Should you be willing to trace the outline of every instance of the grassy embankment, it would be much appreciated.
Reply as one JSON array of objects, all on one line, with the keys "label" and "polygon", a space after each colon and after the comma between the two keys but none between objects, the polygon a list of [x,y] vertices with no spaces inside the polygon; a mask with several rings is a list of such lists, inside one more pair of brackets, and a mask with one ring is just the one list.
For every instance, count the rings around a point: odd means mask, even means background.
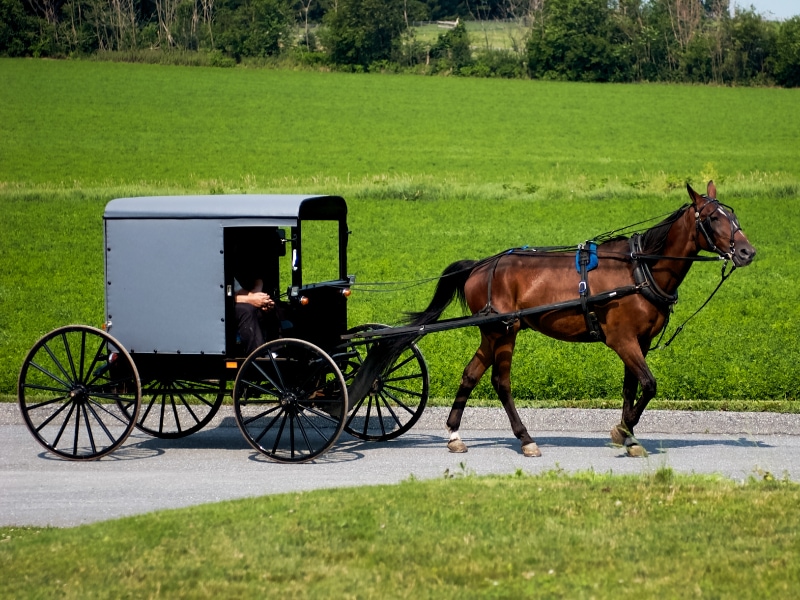
[{"label": "grassy embankment", "polygon": [[800,585],[800,541],[796,524],[800,515],[800,486],[775,480],[768,474],[743,484],[701,476],[679,476],[663,466],[649,475],[624,477],[586,473],[568,477],[556,473],[477,478],[461,472],[457,478],[355,489],[329,490],[235,501],[140,516],[68,529],[0,528],[0,595],[7,598],[225,598],[258,596],[306,598],[517,598],[530,597],[609,598],[632,594],[649,599],[695,596],[750,598],[791,598]]},{"label": "grassy embankment", "polygon": [[[678,86],[608,86],[531,82],[180,68],[119,64],[3,60],[0,65],[5,85],[0,87],[0,201],[3,211],[0,268],[0,393],[12,394],[22,356],[41,333],[70,322],[97,324],[102,318],[102,210],[111,197],[162,193],[299,192],[342,193],[351,203],[351,269],[361,281],[403,281],[436,275],[453,259],[481,257],[515,245],[572,244],[613,228],[673,210],[686,200],[683,184],[688,179],[701,189],[708,178],[717,180],[720,199],[735,206],[743,226],[760,253],[754,265],[739,271],[669,350],[653,354],[650,362],[659,381],[660,406],[735,408],[756,408],[795,411],[798,378],[796,326],[799,314],[790,283],[800,275],[800,266],[791,245],[798,229],[800,98],[796,90],[742,89]],[[523,404],[617,406],[622,369],[618,359],[604,347],[561,344],[528,334],[520,339],[514,375],[515,393]],[[431,335],[421,342],[432,373],[432,395],[447,402],[478,340],[475,329]],[[432,295],[429,285],[385,294],[356,293],[351,300],[351,325],[374,321],[396,323],[404,310],[421,308]],[[674,324],[689,315],[715,286],[719,267],[698,264],[684,285]],[[494,396],[485,381],[476,393],[477,400]]]}]

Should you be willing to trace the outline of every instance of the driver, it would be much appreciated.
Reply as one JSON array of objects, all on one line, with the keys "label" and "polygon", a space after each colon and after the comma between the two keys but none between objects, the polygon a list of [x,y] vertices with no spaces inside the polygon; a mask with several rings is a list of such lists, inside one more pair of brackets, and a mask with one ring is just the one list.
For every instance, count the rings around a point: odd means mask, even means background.
[{"label": "driver", "polygon": [[265,279],[263,254],[264,246],[251,236],[240,240],[235,250],[234,294],[237,325],[239,335],[248,355],[268,340],[279,337],[279,331],[275,308],[275,301],[265,290]]}]

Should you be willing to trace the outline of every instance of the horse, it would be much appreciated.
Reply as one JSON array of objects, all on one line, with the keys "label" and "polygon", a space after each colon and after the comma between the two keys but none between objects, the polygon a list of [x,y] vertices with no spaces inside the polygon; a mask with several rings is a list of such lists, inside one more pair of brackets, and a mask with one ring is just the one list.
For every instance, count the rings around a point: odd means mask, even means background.
[{"label": "horse", "polygon": [[680,285],[703,250],[717,254],[720,260],[731,260],[734,268],[749,265],[757,253],[742,230],[732,208],[718,202],[714,182],[708,182],[706,195],[700,195],[687,184],[691,201],[642,234],[612,237],[595,245],[591,252],[580,246],[577,260],[576,248],[545,251],[514,249],[480,261],[462,259],[444,269],[430,303],[425,310],[409,314],[409,325],[419,326],[435,322],[456,297],[473,315],[508,314],[542,305],[546,308],[508,321],[495,321],[480,326],[481,344],[465,368],[446,424],[450,437],[447,446],[451,452],[467,452],[467,447],[459,435],[460,420],[471,393],[490,366],[492,385],[508,416],[513,433],[520,442],[524,456],[541,457],[541,451],[521,421],[511,394],[511,368],[516,339],[521,330],[531,329],[558,340],[570,342],[602,342],[619,356],[624,365],[622,418],[610,432],[613,444],[625,447],[629,456],[647,455],[633,434],[648,403],[656,395],[656,380],[645,361],[653,339],[665,328]]}]

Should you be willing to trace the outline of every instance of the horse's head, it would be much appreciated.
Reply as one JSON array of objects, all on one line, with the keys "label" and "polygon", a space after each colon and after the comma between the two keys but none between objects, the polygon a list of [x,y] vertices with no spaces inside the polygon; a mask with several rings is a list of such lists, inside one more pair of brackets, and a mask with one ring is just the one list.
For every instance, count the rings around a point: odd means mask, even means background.
[{"label": "horse's head", "polygon": [[751,263],[755,255],[756,251],[743,232],[732,208],[719,202],[716,198],[716,188],[713,181],[709,181],[707,188],[707,194],[703,196],[694,191],[691,186],[687,184],[687,189],[692,200],[692,209],[694,213],[700,248],[707,251],[714,252],[733,261],[736,267],[746,266]]}]

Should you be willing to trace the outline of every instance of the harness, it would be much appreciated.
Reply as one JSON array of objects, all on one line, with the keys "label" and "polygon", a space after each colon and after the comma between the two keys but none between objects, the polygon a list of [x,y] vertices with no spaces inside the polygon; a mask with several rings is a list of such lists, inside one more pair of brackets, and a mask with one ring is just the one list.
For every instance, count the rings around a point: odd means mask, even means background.
[{"label": "harness", "polygon": [[581,306],[588,331],[593,341],[605,341],[605,335],[599,323],[596,313],[590,309],[590,292],[587,274],[591,270],[597,267],[599,263],[597,252],[597,243],[588,241],[584,244],[579,244],[576,254],[576,269],[580,274],[581,278],[578,289]]},{"label": "harness", "polygon": [[669,294],[662,289],[654,279],[649,263],[641,258],[646,256],[642,254],[642,235],[637,233],[632,236],[629,240],[629,244],[631,252],[631,258],[633,266],[633,274],[635,283],[640,286],[640,293],[648,300],[659,307],[671,309],[678,300],[678,294]]}]

